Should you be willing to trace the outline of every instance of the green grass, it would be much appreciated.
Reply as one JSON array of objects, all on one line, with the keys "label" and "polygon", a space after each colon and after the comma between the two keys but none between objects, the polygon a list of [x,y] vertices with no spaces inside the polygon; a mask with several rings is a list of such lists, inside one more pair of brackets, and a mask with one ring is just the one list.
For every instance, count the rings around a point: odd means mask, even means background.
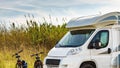
[{"label": "green grass", "polygon": [[[4,49],[0,51],[0,58],[1,56],[0,61],[0,68],[15,68],[16,60],[18,60],[14,57],[11,56],[18,50],[5,49],[4,51]],[[35,53],[42,52],[38,50],[38,51],[31,48],[31,51],[29,48],[25,48],[21,54],[20,52],[21,59],[24,59],[28,64],[28,68],[33,68],[33,64],[35,60],[35,57],[31,57],[30,55]],[[42,62],[43,60],[46,55],[47,54],[43,54],[41,55],[40,55]]]}]

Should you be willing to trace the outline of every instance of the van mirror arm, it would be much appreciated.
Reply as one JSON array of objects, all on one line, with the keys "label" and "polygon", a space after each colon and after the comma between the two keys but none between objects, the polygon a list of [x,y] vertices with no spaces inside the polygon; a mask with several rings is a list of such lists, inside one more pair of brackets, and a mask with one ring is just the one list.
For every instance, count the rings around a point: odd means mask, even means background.
[{"label": "van mirror arm", "polygon": [[100,49],[101,47],[101,42],[98,40],[96,40],[94,44],[95,44],[94,48],[96,49]]}]

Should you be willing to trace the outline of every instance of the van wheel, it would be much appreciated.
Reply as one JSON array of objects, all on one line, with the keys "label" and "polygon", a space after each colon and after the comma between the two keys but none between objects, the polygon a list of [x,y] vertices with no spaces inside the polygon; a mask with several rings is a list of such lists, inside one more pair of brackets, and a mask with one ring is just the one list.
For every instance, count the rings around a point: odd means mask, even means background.
[{"label": "van wheel", "polygon": [[85,63],[87,64],[83,64],[80,68],[96,68],[91,64]]}]

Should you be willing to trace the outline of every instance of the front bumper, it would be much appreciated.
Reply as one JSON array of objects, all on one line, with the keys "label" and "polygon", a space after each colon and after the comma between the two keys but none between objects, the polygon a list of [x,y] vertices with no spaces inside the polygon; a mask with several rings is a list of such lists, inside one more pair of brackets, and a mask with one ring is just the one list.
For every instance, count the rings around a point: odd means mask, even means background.
[{"label": "front bumper", "polygon": [[[56,57],[58,58],[54,57],[46,57],[44,61],[44,68],[79,68],[80,64],[79,58],[73,57],[75,58],[71,57]],[[49,62],[49,60],[50,60],[50,61]]]}]

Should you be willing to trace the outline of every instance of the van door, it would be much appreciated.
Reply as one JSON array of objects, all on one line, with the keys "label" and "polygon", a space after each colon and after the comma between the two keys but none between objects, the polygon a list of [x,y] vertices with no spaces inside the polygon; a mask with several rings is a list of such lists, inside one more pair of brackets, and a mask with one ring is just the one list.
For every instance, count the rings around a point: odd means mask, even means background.
[{"label": "van door", "polygon": [[116,41],[113,42],[113,46],[112,59],[111,64],[112,68],[120,68],[120,29],[114,29],[116,30],[112,30],[114,31],[112,32],[114,36],[113,39]]},{"label": "van door", "polygon": [[96,33],[96,34],[91,41],[88,47],[89,50],[90,48],[91,53],[90,51],[91,56],[91,60],[95,61],[97,65],[97,68],[110,68],[111,60],[111,44],[109,43],[110,41],[109,42],[110,38],[110,31],[108,30],[102,30]]}]

